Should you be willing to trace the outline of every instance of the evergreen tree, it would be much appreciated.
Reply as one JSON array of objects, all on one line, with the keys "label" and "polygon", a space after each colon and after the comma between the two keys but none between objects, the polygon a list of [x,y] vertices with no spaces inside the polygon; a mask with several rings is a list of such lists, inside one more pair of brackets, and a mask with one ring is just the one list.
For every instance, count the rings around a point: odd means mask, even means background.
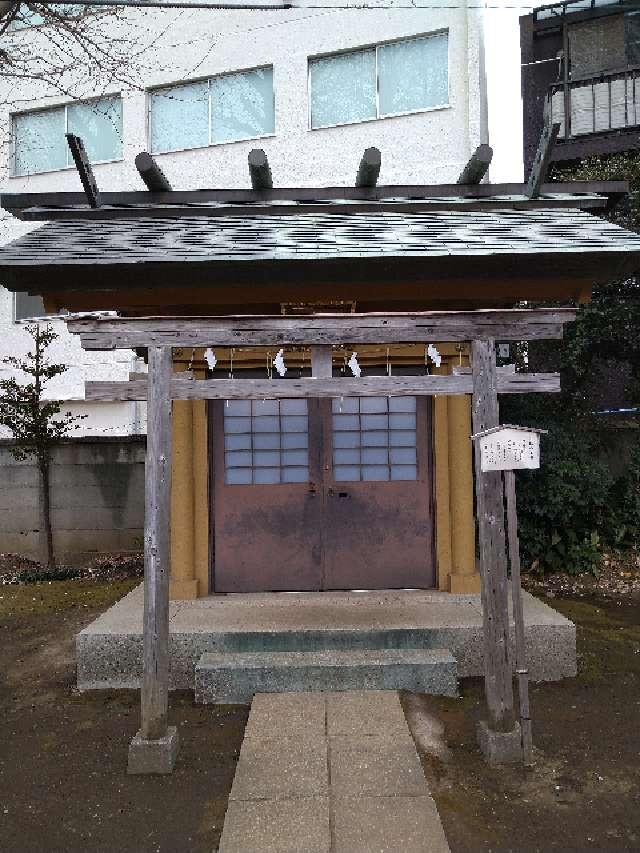
[{"label": "evergreen tree", "polygon": [[78,422],[85,417],[62,412],[62,406],[58,401],[45,398],[45,389],[50,381],[66,372],[67,366],[60,363],[53,363],[48,356],[48,348],[58,336],[49,323],[42,327],[39,323],[26,324],[26,329],[32,340],[34,346],[22,357],[9,356],[2,359],[3,363],[15,372],[10,378],[0,380],[0,424],[10,431],[14,440],[11,451],[16,460],[23,460],[31,457],[35,459],[40,477],[43,548],[43,563],[49,567],[55,566],[52,532],[50,500],[50,462],[52,445],[69,435],[71,431],[78,428]]}]

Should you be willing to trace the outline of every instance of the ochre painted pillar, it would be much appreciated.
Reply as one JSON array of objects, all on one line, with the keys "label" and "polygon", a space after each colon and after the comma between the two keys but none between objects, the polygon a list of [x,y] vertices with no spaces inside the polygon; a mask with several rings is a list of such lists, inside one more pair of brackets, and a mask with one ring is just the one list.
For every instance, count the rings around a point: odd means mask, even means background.
[{"label": "ochre painted pillar", "polygon": [[471,397],[467,395],[447,397],[449,470],[449,498],[451,533],[451,572],[449,576],[449,592],[461,594],[476,594],[480,592],[480,577],[477,571],[475,539],[475,521],[473,511],[473,464],[471,434]]},{"label": "ochre painted pillar", "polygon": [[172,488],[171,515],[171,572],[170,595],[171,599],[192,599],[198,596],[198,581],[195,576],[194,517],[194,476],[193,453],[193,408],[192,401],[174,400],[172,412],[173,438]]},{"label": "ochre painted pillar", "polygon": [[[449,591],[449,578],[452,566],[449,467],[448,405],[446,396],[433,396],[433,442],[436,548],[437,584],[439,590]],[[443,361],[441,367],[432,369],[432,373],[445,375],[449,369]]]}]

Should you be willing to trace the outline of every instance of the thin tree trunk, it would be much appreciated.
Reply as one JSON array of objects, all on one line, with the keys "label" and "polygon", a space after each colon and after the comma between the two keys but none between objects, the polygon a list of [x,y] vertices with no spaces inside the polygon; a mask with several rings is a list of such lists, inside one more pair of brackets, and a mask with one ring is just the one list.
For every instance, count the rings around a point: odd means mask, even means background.
[{"label": "thin tree trunk", "polygon": [[42,455],[38,454],[38,467],[40,472],[41,490],[42,521],[44,528],[45,549],[44,550],[46,563],[45,568],[55,568],[55,557],[53,547],[53,542],[51,518],[50,495],[50,463],[48,450],[45,450]]}]

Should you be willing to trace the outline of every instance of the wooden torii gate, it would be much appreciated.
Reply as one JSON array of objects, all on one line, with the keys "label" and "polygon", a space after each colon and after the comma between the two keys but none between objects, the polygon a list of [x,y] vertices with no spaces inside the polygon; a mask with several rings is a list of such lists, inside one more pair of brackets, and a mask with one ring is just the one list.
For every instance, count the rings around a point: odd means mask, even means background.
[{"label": "wooden torii gate", "polygon": [[[129,773],[171,772],[178,751],[177,729],[168,726],[170,518],[171,474],[171,407],[173,399],[338,398],[345,396],[471,395],[474,434],[499,425],[498,393],[559,392],[560,374],[516,374],[497,371],[494,341],[520,341],[562,338],[564,325],[576,319],[573,309],[519,309],[406,313],[326,314],[289,317],[275,316],[170,317],[128,318],[96,317],[69,318],[68,331],[80,335],[82,347],[88,350],[148,349],[148,379],[125,382],[86,382],[86,400],[146,400],[148,410],[145,497],[143,663],[141,698],[141,728],[129,747]],[[509,640],[507,569],[502,478],[500,472],[482,472],[476,453],[475,479],[483,616],[485,690],[488,718],[482,745],[486,751],[520,750],[519,733],[515,719]],[[459,375],[392,376],[361,378],[332,378],[332,345],[456,342],[471,342],[471,373]],[[312,378],[294,379],[185,379],[173,374],[172,347],[225,347],[229,346],[311,347]]]}]

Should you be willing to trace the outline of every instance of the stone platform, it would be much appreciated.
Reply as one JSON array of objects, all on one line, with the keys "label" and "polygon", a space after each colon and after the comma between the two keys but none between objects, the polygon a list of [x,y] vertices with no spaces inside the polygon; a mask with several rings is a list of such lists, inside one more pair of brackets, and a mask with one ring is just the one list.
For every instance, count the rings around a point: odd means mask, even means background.
[{"label": "stone platform", "polygon": [[[193,689],[195,666],[204,653],[289,652],[360,649],[447,649],[456,660],[458,677],[482,675],[482,615],[480,597],[436,592],[437,591],[395,591],[308,593],[232,594],[170,603],[170,652],[172,689]],[[142,584],[76,635],[78,688],[83,689],[139,688],[142,662],[142,611],[143,593]],[[576,673],[575,625],[529,593],[523,593],[529,668],[533,680],[557,680]]]}]

